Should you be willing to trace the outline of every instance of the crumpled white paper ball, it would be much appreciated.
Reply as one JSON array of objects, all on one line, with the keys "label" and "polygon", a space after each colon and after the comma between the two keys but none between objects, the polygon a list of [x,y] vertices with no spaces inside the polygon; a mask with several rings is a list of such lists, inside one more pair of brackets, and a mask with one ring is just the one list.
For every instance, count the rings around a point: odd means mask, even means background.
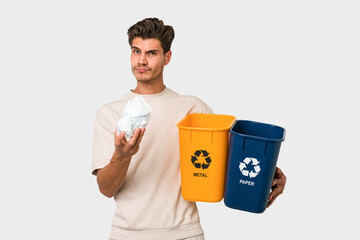
[{"label": "crumpled white paper ball", "polygon": [[129,100],[123,112],[123,117],[119,120],[117,130],[117,134],[118,134],[123,131],[125,132],[127,138],[131,138],[136,128],[139,128],[144,127],[148,124],[152,110],[148,103],[146,102],[144,98],[139,95],[138,95],[133,98],[134,99]]}]

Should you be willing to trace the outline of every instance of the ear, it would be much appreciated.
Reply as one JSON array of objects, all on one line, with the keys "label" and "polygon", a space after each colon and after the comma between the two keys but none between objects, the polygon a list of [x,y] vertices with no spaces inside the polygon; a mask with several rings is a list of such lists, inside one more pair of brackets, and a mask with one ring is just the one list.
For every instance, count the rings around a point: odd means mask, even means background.
[{"label": "ear", "polygon": [[172,54],[172,53],[170,49],[165,55],[164,65],[166,65],[170,62]]}]

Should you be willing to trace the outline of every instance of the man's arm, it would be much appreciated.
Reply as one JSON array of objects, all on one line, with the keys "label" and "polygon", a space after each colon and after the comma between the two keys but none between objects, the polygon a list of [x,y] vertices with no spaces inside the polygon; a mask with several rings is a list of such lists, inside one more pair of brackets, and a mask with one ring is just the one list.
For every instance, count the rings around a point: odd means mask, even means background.
[{"label": "man's arm", "polygon": [[121,188],[125,180],[127,172],[132,156],[138,152],[140,143],[145,131],[146,128],[136,129],[132,138],[128,142],[125,136],[125,132],[121,132],[118,136],[115,130],[114,136],[115,140],[115,149],[112,157],[109,164],[104,167],[96,172],[97,178],[97,182],[101,193],[110,198],[114,196]]}]

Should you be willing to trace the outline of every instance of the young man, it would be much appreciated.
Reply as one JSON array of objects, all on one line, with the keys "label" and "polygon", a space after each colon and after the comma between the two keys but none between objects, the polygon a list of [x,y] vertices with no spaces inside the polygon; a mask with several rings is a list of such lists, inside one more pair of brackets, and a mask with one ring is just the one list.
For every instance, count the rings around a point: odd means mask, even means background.
[{"label": "young man", "polygon": [[[130,27],[128,31],[129,43],[131,47],[131,63],[132,71],[137,81],[137,86],[118,100],[100,107],[96,113],[94,132],[93,174],[97,176],[97,180],[100,191],[107,197],[114,197],[116,204],[116,210],[113,220],[110,239],[164,239],[168,240],[177,239],[200,240],[204,238],[195,202],[185,201],[181,195],[179,139],[176,123],[189,113],[213,113],[210,107],[197,97],[180,95],[166,87],[163,80],[163,68],[170,62],[172,54],[170,48],[175,35],[172,27],[164,25],[162,21],[156,18],[147,18]],[[127,141],[124,131],[117,135],[116,130],[117,124],[128,101],[137,95],[141,95],[152,108],[151,119],[146,128],[136,129],[132,138]],[[269,199],[269,205],[283,192],[286,178],[278,167],[273,183],[274,187]]]}]

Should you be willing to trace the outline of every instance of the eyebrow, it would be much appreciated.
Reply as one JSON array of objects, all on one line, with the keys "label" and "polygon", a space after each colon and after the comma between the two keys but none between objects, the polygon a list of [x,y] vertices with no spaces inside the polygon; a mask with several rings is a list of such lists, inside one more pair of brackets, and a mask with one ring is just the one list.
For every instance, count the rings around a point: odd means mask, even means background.
[{"label": "eyebrow", "polygon": [[[161,51],[156,49],[152,49],[147,51],[146,52],[146,53],[153,52],[159,52]],[[133,49],[139,50],[141,49],[135,46],[130,47]]]}]

